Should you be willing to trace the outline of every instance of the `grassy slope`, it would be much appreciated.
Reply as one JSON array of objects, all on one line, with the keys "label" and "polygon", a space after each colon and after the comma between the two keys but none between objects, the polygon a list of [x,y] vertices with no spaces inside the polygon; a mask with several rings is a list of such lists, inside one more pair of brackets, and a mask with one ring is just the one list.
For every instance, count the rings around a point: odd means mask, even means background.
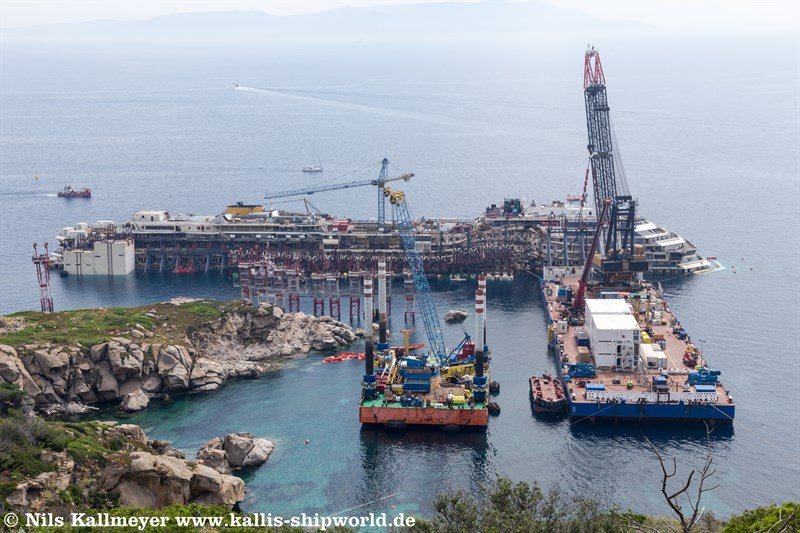
[{"label": "grassy slope", "polygon": [[[70,344],[79,343],[84,346],[88,346],[109,340],[126,332],[138,324],[154,332],[155,336],[149,339],[148,342],[172,343],[181,342],[189,331],[228,312],[235,311],[255,311],[239,302],[222,302],[211,300],[204,300],[177,306],[169,304],[154,304],[132,308],[104,308],[64,311],[48,314],[31,311],[17,313],[9,316],[24,319],[28,325],[25,329],[0,336],[0,344],[15,346],[46,343],[61,344]],[[148,313],[165,318],[157,320],[147,316]]]}]

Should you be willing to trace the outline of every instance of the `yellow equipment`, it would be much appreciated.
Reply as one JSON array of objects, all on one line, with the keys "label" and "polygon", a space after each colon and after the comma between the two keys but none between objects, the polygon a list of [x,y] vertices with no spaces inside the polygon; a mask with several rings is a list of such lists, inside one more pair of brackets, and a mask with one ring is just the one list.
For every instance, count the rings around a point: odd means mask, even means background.
[{"label": "yellow equipment", "polygon": [[450,381],[454,378],[459,379],[464,375],[475,375],[474,363],[468,363],[470,364],[453,365],[445,368],[441,370],[441,375],[443,379]]}]

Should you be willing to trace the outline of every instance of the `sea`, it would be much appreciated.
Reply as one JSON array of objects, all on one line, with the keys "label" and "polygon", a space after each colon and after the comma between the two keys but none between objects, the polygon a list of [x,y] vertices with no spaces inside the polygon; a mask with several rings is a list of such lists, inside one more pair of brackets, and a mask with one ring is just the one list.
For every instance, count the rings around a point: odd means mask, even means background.
[{"label": "sea", "polygon": [[[614,126],[628,184],[645,216],[691,240],[703,255],[717,257],[725,270],[662,282],[667,302],[716,369],[738,403],[735,423],[715,427],[708,439],[705,426],[598,424],[542,419],[530,412],[527,378],[556,367],[546,350],[545,319],[535,277],[488,283],[488,341],[493,353],[492,378],[501,384],[500,413],[483,433],[361,429],[357,416],[362,366],[354,361],[325,365],[319,352],[295,359],[259,379],[228,382],[217,392],[180,396],[167,406],[154,403],[144,412],[126,415],[109,406],[100,416],[142,425],[151,439],[167,439],[191,457],[203,441],[230,432],[247,431],[276,443],[268,463],[244,474],[248,495],[240,507],[247,512],[344,514],[407,513],[431,516],[436,494],[460,488],[473,492],[501,475],[640,511],[667,516],[671,512],[660,496],[661,469],[650,443],[667,459],[675,457],[682,478],[713,454],[717,488],[703,495],[703,507],[725,517],[759,505],[800,499],[799,230],[800,226],[798,69],[796,36],[757,38],[626,38],[619,34],[600,45]],[[476,217],[490,204],[516,197],[544,204],[582,191],[588,156],[582,88],[584,40],[533,37],[529,40],[448,40],[322,43],[62,45],[2,43],[0,71],[0,313],[39,309],[39,289],[31,259],[34,242],[56,245],[55,235],[63,228],[98,220],[128,221],[136,210],[152,209],[188,214],[216,214],[235,201],[259,204],[266,192],[377,177],[381,158],[390,159],[390,175],[414,172],[414,179],[401,184],[414,217]],[[52,278],[52,295],[57,310],[102,306],[139,306],[179,296],[233,299],[239,291],[221,275],[162,273],[113,278]],[[363,187],[317,194],[309,198],[323,212],[360,219],[376,217],[376,189]],[[470,308],[476,283],[440,281],[432,283],[437,309]],[[92,199],[61,199],[55,194],[66,185],[92,188]],[[474,328],[471,315],[464,324],[443,326],[450,345]],[[392,331],[403,329],[401,292],[395,292]],[[302,174],[316,152],[324,168],[323,174]],[[275,208],[305,210],[300,199],[274,204]],[[423,324],[416,322],[414,337],[424,343]]]}]

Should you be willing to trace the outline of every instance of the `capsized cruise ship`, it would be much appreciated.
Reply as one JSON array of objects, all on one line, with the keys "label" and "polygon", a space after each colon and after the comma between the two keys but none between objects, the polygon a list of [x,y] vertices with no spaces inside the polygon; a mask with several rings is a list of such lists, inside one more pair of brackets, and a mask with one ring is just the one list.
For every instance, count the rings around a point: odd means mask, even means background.
[{"label": "capsized cruise ship", "polygon": [[[507,224],[511,221],[524,224],[538,235],[544,267],[580,267],[584,264],[596,223],[596,214],[590,205],[583,205],[581,196],[571,195],[564,201],[557,200],[547,204],[539,204],[522,199],[508,199],[500,206],[493,204],[479,220],[485,223],[497,225]],[[693,243],[668,229],[644,218],[637,218],[635,228],[635,244],[643,247],[644,254],[649,263],[648,276],[668,278],[715,271],[724,268],[715,258],[705,258],[699,255]]]},{"label": "capsized cruise ship", "polygon": [[[133,271],[186,273],[236,270],[239,258],[254,251],[267,249],[284,262],[289,261],[306,274],[312,274],[322,268],[327,272],[344,272],[361,270],[378,255],[386,257],[392,272],[401,275],[405,267],[402,242],[396,227],[389,223],[381,226],[374,220],[358,220],[333,216],[308,208],[304,214],[239,202],[214,215],[171,214],[162,210],[145,210],[134,213],[132,219],[122,224],[104,220],[63,228],[56,238],[61,245],[53,260],[53,267],[63,269],[63,275],[126,275]],[[576,197],[541,205],[518,198],[505,200],[500,206],[493,204],[478,218],[428,218],[414,222],[418,252],[423,254],[429,274],[459,280],[484,272],[491,279],[511,280],[518,271],[543,272],[548,268],[580,269],[585,262],[596,222],[596,215]],[[635,244],[650,263],[649,276],[674,277],[720,269],[716,260],[701,258],[691,242],[656,224],[643,219],[637,222]]]}]

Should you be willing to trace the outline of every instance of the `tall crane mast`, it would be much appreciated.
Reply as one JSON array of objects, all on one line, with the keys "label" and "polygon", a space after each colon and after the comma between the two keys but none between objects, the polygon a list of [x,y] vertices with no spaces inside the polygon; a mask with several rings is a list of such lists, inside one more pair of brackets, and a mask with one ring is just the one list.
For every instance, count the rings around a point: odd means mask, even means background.
[{"label": "tall crane mast", "polygon": [[614,257],[620,253],[629,258],[633,256],[634,248],[635,211],[636,203],[623,179],[618,183],[615,177],[615,165],[612,139],[613,137],[606,88],[606,82],[599,52],[592,47],[585,52],[584,77],[584,87],[589,153],[593,182],[595,211],[598,215],[602,210],[606,199],[611,199],[612,203],[605,243],[606,256]]},{"label": "tall crane mast", "polygon": [[381,162],[381,170],[377,179],[358,180],[340,183],[323,185],[305,188],[289,190],[265,194],[264,199],[274,199],[295,196],[310,195],[319,192],[343,189],[370,185],[377,186],[378,190],[378,221],[379,227],[385,226],[385,199],[383,188],[386,183],[400,180],[407,181],[414,177],[413,173],[404,174],[396,177],[388,177],[388,169],[389,161],[385,157]]}]

